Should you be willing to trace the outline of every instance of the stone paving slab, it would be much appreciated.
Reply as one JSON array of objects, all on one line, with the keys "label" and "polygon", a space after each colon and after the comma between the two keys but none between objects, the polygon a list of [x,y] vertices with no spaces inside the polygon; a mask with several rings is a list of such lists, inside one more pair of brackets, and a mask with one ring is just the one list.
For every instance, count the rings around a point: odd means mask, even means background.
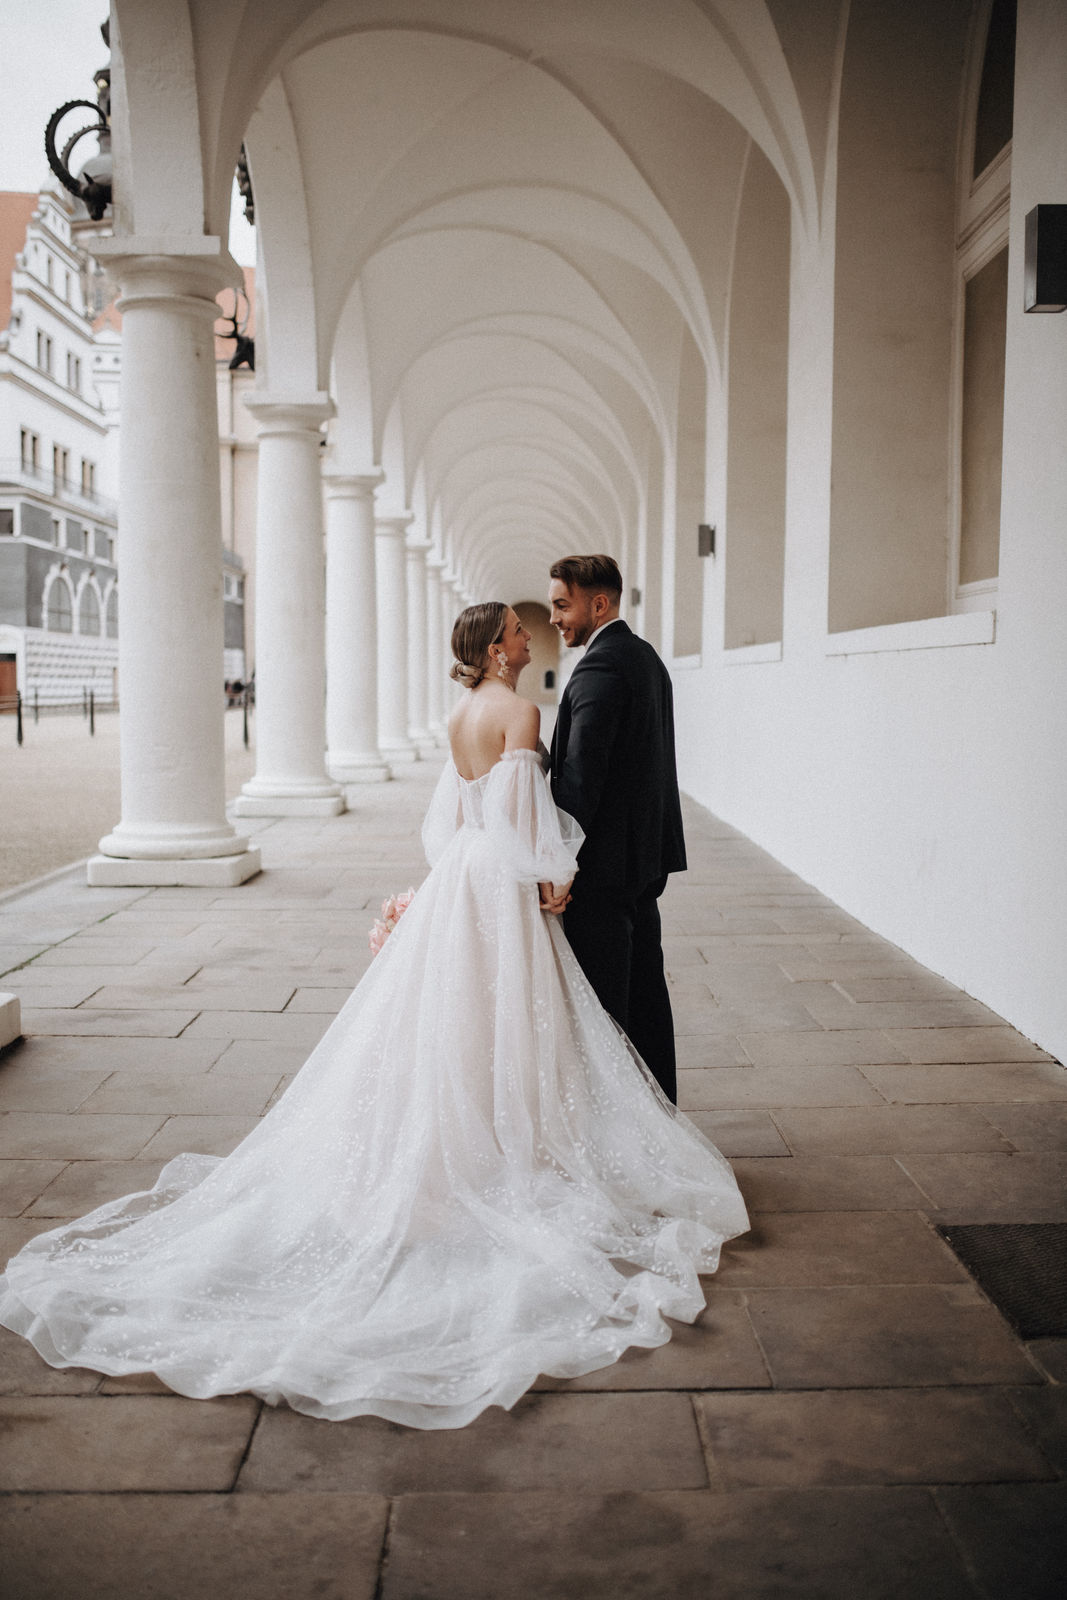
[{"label": "stone paving slab", "polygon": [[165,1120],[163,1115],[103,1114],[86,1115],[38,1112],[8,1112],[0,1116],[0,1155],[10,1158],[33,1159],[124,1159],[138,1155]]},{"label": "stone paving slab", "polygon": [[110,1200],[139,1191],[151,1189],[160,1173],[161,1160],[107,1161],[98,1160],[70,1162],[24,1211],[25,1216],[58,1219],[69,1219],[81,1216]]},{"label": "stone paving slab", "polygon": [[[573,1381],[545,1379],[510,1414],[493,1409],[468,1430],[420,1434],[368,1419],[328,1425],[244,1397],[205,1404],[174,1396],[151,1373],[118,1378],[48,1368],[25,1342],[0,1332],[0,1378],[21,1482],[41,1490],[0,1493],[0,1544],[19,1595],[202,1600],[203,1594],[491,1600],[700,1600],[1000,1599],[1046,1595],[1049,1568],[1036,1553],[1067,1469],[1067,1338],[1021,1342],[934,1231],[934,1222],[996,1205],[996,1220],[1042,1220],[1063,1203],[1067,1141],[1067,1074],[977,1002],[860,926],[731,829],[685,802],[693,871],[664,896],[667,957],[677,1004],[682,1095],[698,1126],[734,1160],[755,1228],[728,1247],[700,1318],[660,1346]],[[11,987],[46,1028],[0,1055],[0,1258],[63,1218],[152,1182],[161,1163],[186,1150],[226,1155],[281,1093],[370,962],[365,933],[383,892],[422,880],[417,827],[438,767],[427,761],[357,798],[357,811],[336,819],[254,819],[267,871],[240,889],[92,891],[71,879],[0,907],[0,932],[28,964]],[[1008,1558],[987,1537],[989,1517],[1023,1541]]]},{"label": "stone paving slab", "polygon": [[1011,1146],[980,1108],[970,1105],[940,1105],[891,1106],[883,1104],[874,1106],[810,1108],[786,1105],[775,1111],[773,1119],[795,1155],[859,1152],[866,1154],[882,1153],[1008,1150]]},{"label": "stone paving slab", "polygon": [[10,1397],[0,1400],[0,1491],[230,1490],[237,1476],[260,1405],[253,1397],[229,1397],[191,1403],[180,1397]]},{"label": "stone paving slab", "polygon": [[1012,1485],[1008,1484],[945,1488],[936,1491],[936,1500],[954,1538],[963,1549],[983,1595],[1006,1600],[1062,1600],[1064,1575],[1067,1570],[1067,1483]]},{"label": "stone paving slab", "polygon": [[142,1153],[145,1158],[169,1160],[185,1152],[224,1156],[229,1154],[256,1125],[257,1118],[253,1116],[205,1115],[171,1115],[145,1144]]},{"label": "stone paving slab", "polygon": [[83,1494],[74,1496],[13,1496],[0,1506],[0,1541],[5,1549],[5,1600],[186,1600],[215,1596],[226,1600],[374,1600],[388,1515],[386,1499],[354,1494],[283,1496],[276,1495],[138,1494],[115,1496]]},{"label": "stone paving slab", "polygon": [[734,1170],[752,1211],[823,1211],[827,1212],[904,1210],[913,1212],[923,1207],[926,1196],[898,1162],[889,1156],[869,1155],[778,1156],[770,1153],[769,1158],[733,1160]]},{"label": "stone paving slab", "polygon": [[716,1282],[725,1287],[747,1289],[783,1286],[902,1285],[969,1282],[967,1273],[950,1249],[915,1211],[840,1211],[832,1212],[751,1212],[752,1227],[748,1234],[725,1245]]},{"label": "stone paving slab", "polygon": [[694,1414],[688,1394],[665,1393],[527,1394],[509,1413],[492,1406],[464,1430],[409,1430],[370,1416],[337,1426],[283,1410],[265,1410],[239,1477],[238,1490],[339,1489],[397,1495],[453,1489],[475,1493],[512,1492],[554,1487],[585,1494],[642,1488],[657,1489],[701,1487],[709,1481]]},{"label": "stone paving slab", "polygon": [[929,1492],[919,1489],[850,1489],[736,1493],[643,1493],[596,1496],[544,1493],[523,1495],[416,1494],[398,1501],[381,1600],[660,1600],[911,1600],[976,1600],[977,1594]]},{"label": "stone paving slab", "polygon": [[922,1484],[1049,1479],[1056,1473],[1004,1391],[912,1389],[749,1394],[703,1394],[695,1401],[709,1450],[728,1488],[805,1488],[819,1485]]},{"label": "stone paving slab", "polygon": [[47,1009],[31,1007],[23,1010],[23,1028],[26,1035],[46,1035],[116,1037],[178,1037],[198,1015],[195,1009],[182,1010],[131,1009],[125,1010]]},{"label": "stone paving slab", "polygon": [[184,1075],[160,1069],[117,1070],[87,1098],[80,1110],[86,1114],[126,1111],[135,1113],[164,1112],[194,1115],[258,1115],[264,1110],[278,1085],[280,1074],[272,1071],[225,1075],[214,1073]]},{"label": "stone paving slab", "polygon": [[748,1291],[747,1305],[776,1389],[916,1387],[1023,1384],[1042,1381],[1003,1318],[971,1283],[954,1285],[906,1285],[758,1288]]}]

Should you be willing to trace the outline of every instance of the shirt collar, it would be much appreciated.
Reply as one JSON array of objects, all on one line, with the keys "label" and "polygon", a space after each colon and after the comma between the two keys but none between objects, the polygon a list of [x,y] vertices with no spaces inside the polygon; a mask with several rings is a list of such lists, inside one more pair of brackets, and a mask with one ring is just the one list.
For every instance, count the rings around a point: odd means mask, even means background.
[{"label": "shirt collar", "polygon": [[623,620],[621,616],[610,619],[596,628],[586,641],[585,647],[587,650],[594,640],[610,626]]}]

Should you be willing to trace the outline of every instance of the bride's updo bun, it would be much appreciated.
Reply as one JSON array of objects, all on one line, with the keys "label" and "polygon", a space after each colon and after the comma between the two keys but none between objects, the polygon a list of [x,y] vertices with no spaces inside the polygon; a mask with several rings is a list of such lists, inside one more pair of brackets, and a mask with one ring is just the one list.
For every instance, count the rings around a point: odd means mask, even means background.
[{"label": "bride's updo bun", "polygon": [[450,672],[451,678],[470,690],[475,688],[486,675],[490,647],[499,641],[503,633],[508,610],[507,605],[501,602],[485,602],[468,607],[460,614],[454,625],[451,638],[451,647],[455,660]]}]

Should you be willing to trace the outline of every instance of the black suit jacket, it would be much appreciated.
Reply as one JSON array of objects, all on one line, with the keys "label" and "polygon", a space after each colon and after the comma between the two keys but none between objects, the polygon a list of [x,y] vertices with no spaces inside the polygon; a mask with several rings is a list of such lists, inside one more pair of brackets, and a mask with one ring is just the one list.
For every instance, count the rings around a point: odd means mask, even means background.
[{"label": "black suit jacket", "polygon": [[551,751],[552,787],[556,804],[576,818],[587,835],[578,859],[583,888],[610,887],[636,896],[671,872],[685,870],[686,860],[675,761],[672,687],[668,672],[654,649],[619,619],[597,635],[574,670],[560,702]]}]

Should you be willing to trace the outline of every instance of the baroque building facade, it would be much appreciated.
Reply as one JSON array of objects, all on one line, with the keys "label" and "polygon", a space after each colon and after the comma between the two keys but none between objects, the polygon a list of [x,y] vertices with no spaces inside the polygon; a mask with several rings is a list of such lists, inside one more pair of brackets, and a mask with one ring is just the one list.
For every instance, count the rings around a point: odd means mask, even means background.
[{"label": "baroque building facade", "polygon": [[67,704],[92,690],[100,704],[114,700],[117,688],[117,527],[113,436],[118,417],[116,387],[110,411],[105,400],[108,357],[96,345],[89,259],[72,232],[76,204],[58,184],[49,184],[37,194],[0,194],[0,515],[0,696],[8,700],[17,692],[43,705]]},{"label": "baroque building facade", "polygon": [[[273,0],[250,13],[238,0],[112,0],[114,196],[110,235],[92,246],[118,284],[123,315],[121,509],[126,534],[121,605],[124,700],[124,812],[90,868],[91,882],[236,884],[259,868],[239,815],[333,815],[441,737],[450,620],[471,597],[543,604],[549,562],[576,549],[609,550],[624,567],[628,618],[664,655],[674,676],[682,779],[688,791],[876,930],[984,1001],[1054,1053],[1067,1049],[1067,863],[1062,834],[1065,675],[1067,318],[1027,311],[1027,216],[1067,200],[1067,13],[1057,0],[669,0],[652,8],[641,0]],[[254,187],[258,236],[256,373],[246,408],[257,433],[255,590],[257,767],[230,822],[223,807],[221,716],[210,689],[221,643],[219,448],[210,356],[216,294],[241,282],[226,246],[233,166],[243,142]],[[165,408],[152,387],[162,364],[170,374]]]}]

